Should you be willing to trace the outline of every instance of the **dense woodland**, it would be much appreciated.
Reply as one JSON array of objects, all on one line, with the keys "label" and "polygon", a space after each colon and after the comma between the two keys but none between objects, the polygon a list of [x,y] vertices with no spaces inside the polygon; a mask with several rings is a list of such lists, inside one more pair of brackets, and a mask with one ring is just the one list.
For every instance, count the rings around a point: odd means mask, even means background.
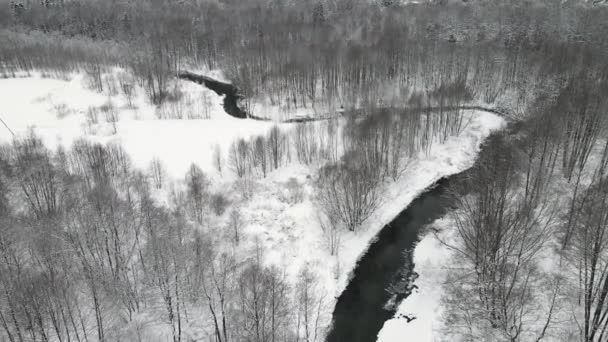
[{"label": "dense woodland", "polygon": [[[508,114],[509,127],[488,139],[476,165],[452,192],[459,199],[451,217],[456,235],[444,244],[456,252],[460,269],[452,270],[445,298],[445,335],[452,339],[511,341],[605,341],[608,337],[608,97],[608,7],[577,1],[443,1],[404,5],[396,1],[291,1],[269,0],[237,1],[21,0],[0,3],[0,70],[5,78],[33,71],[60,78],[76,71],[85,73],[92,89],[100,91],[113,84],[105,75],[115,65],[128,72],[115,82],[127,98],[136,85],[144,88],[151,104],[179,102],[179,95],[169,84],[181,70],[220,69],[241,91],[246,109],[259,99],[288,108],[315,107],[332,114],[339,106],[362,115],[300,124],[286,132],[276,126],[266,135],[235,141],[224,157],[218,147],[213,156],[218,173],[232,173],[241,201],[251,197],[255,182],[289,163],[320,166],[313,179],[320,220],[331,255],[339,251],[341,231],[356,231],[382,203],[382,185],[400,178],[408,160],[457,134],[467,125],[463,106],[480,105]],[[286,279],[285,270],[263,266],[261,251],[241,259],[226,246],[238,246],[243,223],[238,208],[222,194],[211,192],[208,176],[193,164],[180,187],[169,189],[162,161],[154,160],[147,171],[136,169],[120,145],[98,145],[83,140],[66,149],[49,150],[33,132],[0,148],[0,341],[146,341],[140,317],[155,311],[169,328],[174,342],[187,340],[184,332],[194,323],[207,328],[209,341],[322,341],[327,328],[326,299],[311,270],[302,269],[295,284]],[[229,217],[220,237],[202,228],[210,215]],[[301,184],[294,180],[286,185],[292,201],[302,200]],[[169,200],[162,204],[154,195],[159,188],[169,191]]]},{"label": "dense woodland", "polygon": [[222,69],[248,99],[262,97],[274,104],[297,107],[322,104],[328,108],[383,105],[403,105],[412,90],[430,90],[458,82],[468,85],[487,102],[493,102],[500,93],[514,92],[513,97],[520,103],[539,86],[538,82],[556,75],[562,79],[593,67],[601,68],[606,52],[606,6],[585,6],[579,2],[531,1],[520,2],[502,1],[464,3],[453,1],[401,6],[397,1],[257,1],[46,1],[12,1],[0,10],[0,21],[6,29],[0,37],[0,58],[9,76],[12,70],[45,69],[61,73],[80,68],[90,74],[93,85],[101,90],[104,86],[102,74],[104,67],[117,64],[130,69],[147,90],[151,101],[159,103],[169,98],[168,80],[181,69],[203,66]]}]

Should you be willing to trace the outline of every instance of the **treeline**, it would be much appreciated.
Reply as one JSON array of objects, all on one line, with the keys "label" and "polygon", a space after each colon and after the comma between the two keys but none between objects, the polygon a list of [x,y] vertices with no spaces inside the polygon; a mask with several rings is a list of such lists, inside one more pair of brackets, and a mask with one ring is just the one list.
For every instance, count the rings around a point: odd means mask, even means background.
[{"label": "treeline", "polygon": [[[572,68],[585,68],[589,58],[599,62],[606,59],[606,8],[569,3],[561,4],[552,1],[430,4],[404,5],[390,2],[356,1],[311,1],[281,2],[261,0],[245,2],[213,1],[171,2],[158,0],[133,2],[73,1],[15,2],[4,9],[2,21],[7,29],[29,33],[8,33],[13,44],[1,44],[4,68],[23,66],[53,67],[85,63],[104,65],[103,61],[128,66],[139,78],[154,103],[161,103],[166,97],[167,80],[188,65],[222,69],[248,99],[260,98],[285,108],[316,107],[334,109],[339,107],[402,106],[408,92],[433,89],[460,81],[473,90],[474,97],[490,103],[509,91],[519,101],[526,102],[528,95],[546,87]],[[73,53],[79,44],[67,44],[73,40],[115,45],[114,49],[102,48],[103,54]],[[46,40],[28,38],[30,29],[67,38]],[[41,60],[39,46],[53,53],[43,54],[56,62]]]},{"label": "treeline", "polygon": [[570,75],[560,92],[536,99],[526,120],[517,124],[518,134],[500,133],[489,138],[477,164],[459,186],[454,188],[458,204],[454,214],[455,238],[445,242],[453,248],[460,263],[458,270],[451,272],[446,283],[444,332],[452,338],[487,339],[502,341],[578,340],[593,342],[606,340],[608,332],[608,309],[606,305],[608,282],[607,262],[608,256],[608,226],[605,188],[608,158],[608,102],[603,95],[608,85],[606,76],[590,73]]},{"label": "treeline", "polygon": [[[239,231],[243,223],[239,211],[224,198],[209,191],[209,180],[198,167],[192,166],[185,179],[185,188],[171,191],[169,205],[160,205],[154,199],[152,186],[168,188],[163,181],[162,163],[154,161],[148,174],[135,169],[123,149],[115,145],[103,146],[79,140],[71,149],[53,152],[45,148],[36,136],[32,135],[0,148],[0,310],[0,338],[11,342],[34,341],[148,341],[164,334],[174,341],[186,341],[195,336],[223,341],[319,341],[323,333],[323,290],[310,270],[303,268],[296,281],[287,282],[284,270],[262,266],[262,250],[256,251],[257,258],[240,258],[226,246],[239,243]],[[229,226],[213,231],[201,224],[201,216],[222,215],[229,211]]]}]

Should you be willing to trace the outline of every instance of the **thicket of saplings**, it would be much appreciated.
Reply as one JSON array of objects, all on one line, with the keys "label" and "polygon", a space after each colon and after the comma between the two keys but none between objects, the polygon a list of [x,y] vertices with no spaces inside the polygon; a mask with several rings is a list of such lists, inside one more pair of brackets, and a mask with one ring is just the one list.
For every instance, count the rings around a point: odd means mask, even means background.
[{"label": "thicket of saplings", "polygon": [[513,91],[512,99],[523,102],[548,74],[560,74],[581,62],[580,55],[593,59],[606,58],[606,7],[586,6],[576,2],[537,1],[514,3],[464,3],[401,5],[397,2],[349,1],[210,1],[178,2],[158,0],[129,2],[47,0],[42,1],[18,1],[0,7],[0,22],[5,29],[0,33],[0,58],[5,74],[9,76],[20,70],[43,70],[64,75],[72,70],[85,70],[96,89],[104,90],[103,71],[110,65],[119,65],[128,69],[145,89],[151,102],[158,104],[171,98],[170,80],[179,70],[191,65],[198,69],[202,65],[223,70],[245,96],[244,102],[262,98],[286,108],[315,106],[331,110],[342,105],[347,108],[361,106],[403,106],[411,90],[435,89],[457,78],[475,91],[475,98],[491,103],[502,93]]},{"label": "thicket of saplings", "polygon": [[[201,228],[202,216],[223,214],[229,204],[209,192],[209,181],[198,167],[192,166],[185,178],[186,190],[171,192],[168,206],[160,205],[152,198],[152,186],[163,186],[162,167],[155,161],[148,175],[134,168],[121,146],[103,146],[80,141],[68,150],[48,151],[37,137],[31,136],[3,147],[0,156],[1,173],[0,230],[0,287],[2,291],[0,310],[1,337],[9,341],[144,341],[157,338],[154,331],[148,335],[146,331],[148,325],[166,324],[174,341],[187,340],[184,331],[191,326],[204,327],[209,337],[218,341],[285,341],[320,340],[322,298],[314,276],[307,268],[301,271],[294,289],[285,280],[284,269],[262,267],[260,257],[238,259],[222,241],[238,242],[242,218],[236,209],[229,211],[229,224],[219,236]],[[141,313],[152,314],[143,319]]]},{"label": "thicket of saplings", "polygon": [[497,133],[488,140],[475,167],[468,174],[468,178],[454,188],[458,205],[452,216],[456,229],[455,238],[445,242],[457,252],[459,268],[450,272],[445,298],[445,333],[452,338],[464,338],[468,340],[532,341],[547,340],[572,341],[605,341],[608,337],[608,201],[607,175],[608,159],[608,101],[604,95],[608,89],[607,74],[582,74],[567,81],[561,91],[538,99],[529,111],[529,117],[510,132]]},{"label": "thicket of saplings", "polygon": [[[239,244],[243,219],[236,202],[230,203],[228,194],[211,193],[208,177],[194,164],[186,174],[184,191],[177,187],[170,191],[168,206],[154,201],[154,188],[169,190],[162,161],[154,160],[147,172],[135,169],[123,149],[116,145],[105,146],[78,140],[70,149],[48,150],[33,133],[2,148],[0,155],[0,242],[1,336],[11,341],[81,341],[146,340],[146,329],[141,320],[141,313],[154,313],[157,320],[168,323],[174,341],[185,340],[186,326],[203,326],[216,341],[320,341],[329,321],[324,294],[310,269],[302,268],[296,285],[286,282],[284,269],[262,267],[259,249],[256,257],[240,259],[228,248]],[[432,145],[459,133],[464,126],[464,112],[457,109],[438,113],[423,111],[383,112],[342,123],[335,120],[299,124],[287,134],[276,126],[265,136],[236,140],[224,158],[218,145],[213,157],[218,173],[234,173],[241,200],[246,200],[255,194],[255,181],[290,162],[324,165],[316,178],[316,193],[329,250],[333,255],[338,251],[342,229],[355,230],[380,204],[382,180],[399,178],[408,159],[429,151]],[[228,216],[219,236],[206,227],[209,215]],[[301,184],[294,180],[287,184],[292,200],[302,200]]]}]

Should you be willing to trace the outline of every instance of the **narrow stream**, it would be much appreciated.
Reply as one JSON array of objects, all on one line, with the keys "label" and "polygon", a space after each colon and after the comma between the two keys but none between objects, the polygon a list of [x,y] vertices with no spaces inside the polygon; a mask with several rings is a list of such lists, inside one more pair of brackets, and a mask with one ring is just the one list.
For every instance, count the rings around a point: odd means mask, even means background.
[{"label": "narrow stream", "polygon": [[184,79],[203,85],[217,94],[224,97],[223,106],[226,113],[237,118],[247,118],[249,117],[248,113],[239,106],[239,101],[241,98],[237,87],[229,83],[222,82],[206,76],[192,73],[187,71],[179,74],[178,77]]},{"label": "narrow stream", "polygon": [[[250,112],[248,112],[240,106],[240,100],[244,98],[240,93],[238,87],[230,83],[223,82],[204,75],[197,74],[187,71],[178,74],[178,78],[190,81],[204,86],[213,91],[220,96],[224,96],[223,105],[224,111],[229,115],[241,119],[251,119],[263,121],[271,121],[271,119],[257,116]],[[504,117],[509,116],[503,111],[498,109],[479,106],[465,105],[459,106],[444,106],[440,109],[448,111],[457,109],[462,110],[480,110],[496,114]],[[335,117],[336,113],[323,116],[315,117],[296,117],[280,121],[283,123],[299,123],[328,120]],[[361,116],[370,115],[369,110],[355,109],[348,109],[348,116]],[[410,113],[432,111],[440,108],[437,107],[415,107],[408,109]],[[399,111],[404,108],[386,107],[377,108],[374,110],[378,112],[387,111]]]}]

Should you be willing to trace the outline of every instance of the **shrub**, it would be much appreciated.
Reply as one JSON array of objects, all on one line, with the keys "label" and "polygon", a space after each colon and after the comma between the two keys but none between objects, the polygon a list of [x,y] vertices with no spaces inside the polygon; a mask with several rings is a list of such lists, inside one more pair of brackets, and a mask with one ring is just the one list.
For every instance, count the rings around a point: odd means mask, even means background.
[{"label": "shrub", "polygon": [[304,196],[303,188],[301,184],[298,182],[296,178],[292,177],[288,181],[286,185],[288,192],[289,197],[289,201],[293,203],[298,203],[302,201]]},{"label": "shrub", "polygon": [[210,206],[213,211],[217,216],[221,216],[225,211],[229,204],[229,203],[228,199],[222,194],[220,193],[216,193],[211,195],[210,202]]}]

